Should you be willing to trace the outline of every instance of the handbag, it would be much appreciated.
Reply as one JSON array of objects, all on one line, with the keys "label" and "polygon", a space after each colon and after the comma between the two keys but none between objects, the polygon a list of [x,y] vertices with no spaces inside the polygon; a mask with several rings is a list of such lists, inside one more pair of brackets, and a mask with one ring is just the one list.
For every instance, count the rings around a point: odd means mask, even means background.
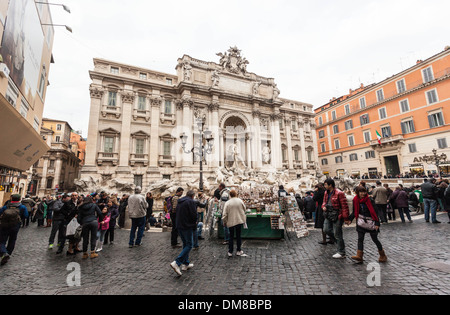
[{"label": "handbag", "polygon": [[80,240],[82,236],[82,227],[80,224],[76,229],[74,235],[74,239],[76,240]]},{"label": "handbag", "polygon": [[335,222],[338,220],[339,216],[339,209],[335,209],[331,206],[327,205],[326,208],[326,212],[324,213],[324,217],[330,221]]},{"label": "handbag", "polygon": [[370,231],[374,231],[375,229],[375,221],[371,218],[373,217],[367,217],[360,214],[359,215],[357,221],[357,225],[360,227]]},{"label": "handbag", "polygon": [[67,226],[66,231],[66,235],[69,236],[74,235],[79,225],[76,218],[73,218]]}]

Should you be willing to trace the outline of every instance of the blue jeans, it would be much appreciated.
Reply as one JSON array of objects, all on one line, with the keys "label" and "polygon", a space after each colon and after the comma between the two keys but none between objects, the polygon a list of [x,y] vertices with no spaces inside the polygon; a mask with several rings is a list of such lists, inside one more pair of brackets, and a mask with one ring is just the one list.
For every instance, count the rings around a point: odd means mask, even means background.
[{"label": "blue jeans", "polygon": [[[143,235],[145,228],[146,221],[146,217],[141,217],[143,218],[132,218],[132,224],[130,234],[129,246],[136,245],[140,245],[142,240]],[[136,230],[138,230],[136,240],[136,242],[134,242],[136,233]]]},{"label": "blue jeans", "polygon": [[[0,256],[7,253],[7,254],[11,255],[15,247],[15,245],[17,238],[18,233],[20,229],[20,224],[15,227],[10,228],[6,228],[0,229]],[[7,247],[6,243],[8,243]]]},{"label": "blue jeans", "polygon": [[413,220],[411,219],[409,207],[399,207],[398,210],[400,217],[402,222],[405,222],[404,213],[405,213],[409,221]]},{"label": "blue jeans", "polygon": [[183,248],[181,252],[175,260],[178,266],[185,265],[189,265],[190,261],[189,260],[189,254],[193,246],[194,230],[183,230],[179,229],[178,232],[182,241],[183,245]]},{"label": "blue jeans", "polygon": [[431,211],[431,216],[432,222],[436,222],[437,221],[436,216],[437,205],[437,201],[433,199],[423,198],[424,202],[424,210],[425,220],[428,221],[429,221],[430,213],[430,209]]},{"label": "blue jeans", "polygon": [[240,224],[229,228],[230,234],[229,233],[230,237],[228,247],[229,247],[228,252],[232,254],[233,252],[233,247],[235,231],[236,233],[236,240],[237,250],[238,252],[241,251],[242,240],[241,235],[241,231],[243,227],[243,224]]},{"label": "blue jeans", "polygon": [[223,226],[223,222],[221,218],[220,220],[220,226],[222,226],[224,230],[224,241],[229,241],[230,237],[230,232],[228,227]]},{"label": "blue jeans", "polygon": [[345,255],[345,243],[343,237],[343,220],[339,219],[335,222],[333,222],[327,219],[325,219],[323,229],[326,234],[330,236],[335,238],[338,248],[338,253],[342,255]]}]

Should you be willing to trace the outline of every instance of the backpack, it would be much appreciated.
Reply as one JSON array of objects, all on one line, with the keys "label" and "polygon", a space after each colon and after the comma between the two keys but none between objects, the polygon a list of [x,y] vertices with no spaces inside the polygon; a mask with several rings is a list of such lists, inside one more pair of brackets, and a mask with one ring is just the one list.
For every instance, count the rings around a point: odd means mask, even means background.
[{"label": "backpack", "polygon": [[414,206],[417,206],[419,204],[419,200],[416,194],[414,193],[416,192],[411,192],[409,195],[409,199],[410,203]]},{"label": "backpack", "polygon": [[7,206],[6,210],[1,214],[0,219],[0,227],[3,228],[10,228],[18,225],[22,223],[21,217],[20,214],[20,210],[19,208],[21,204],[19,203],[15,204],[9,203]]},{"label": "backpack", "polygon": [[173,196],[168,196],[170,197],[166,197],[164,201],[164,209],[166,213],[171,213],[173,208],[172,200]]},{"label": "backpack", "polygon": [[229,191],[228,189],[224,189],[221,194],[221,196],[220,200],[225,202],[229,200]]}]

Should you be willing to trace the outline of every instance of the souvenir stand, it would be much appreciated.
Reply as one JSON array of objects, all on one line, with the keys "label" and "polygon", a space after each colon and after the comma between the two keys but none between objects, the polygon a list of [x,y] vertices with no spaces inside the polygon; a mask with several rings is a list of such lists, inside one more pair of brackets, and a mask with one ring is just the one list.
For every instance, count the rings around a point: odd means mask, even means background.
[{"label": "souvenir stand", "polygon": [[[246,206],[246,214],[247,218],[246,227],[243,228],[241,235],[243,239],[280,239],[284,238],[285,232],[285,227],[286,219],[285,212],[301,215],[294,197],[290,196],[282,198],[278,198],[277,191],[270,187],[259,187],[257,188],[234,188],[238,193],[239,198],[241,198]],[[223,204],[219,202],[212,205],[214,216],[217,220],[217,229],[219,238],[224,238],[224,230],[221,224],[221,217]],[[294,219],[289,218],[289,224],[296,222],[297,226],[300,226],[301,220],[297,215]]]}]

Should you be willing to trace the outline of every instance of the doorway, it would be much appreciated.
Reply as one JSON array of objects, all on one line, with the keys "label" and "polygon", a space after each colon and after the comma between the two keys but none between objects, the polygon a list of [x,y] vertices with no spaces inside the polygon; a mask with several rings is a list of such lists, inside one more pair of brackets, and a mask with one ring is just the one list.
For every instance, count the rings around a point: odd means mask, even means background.
[{"label": "doorway", "polygon": [[399,174],[400,174],[399,162],[398,161],[398,156],[390,156],[383,158],[385,159],[386,173],[388,175],[395,176]]}]

